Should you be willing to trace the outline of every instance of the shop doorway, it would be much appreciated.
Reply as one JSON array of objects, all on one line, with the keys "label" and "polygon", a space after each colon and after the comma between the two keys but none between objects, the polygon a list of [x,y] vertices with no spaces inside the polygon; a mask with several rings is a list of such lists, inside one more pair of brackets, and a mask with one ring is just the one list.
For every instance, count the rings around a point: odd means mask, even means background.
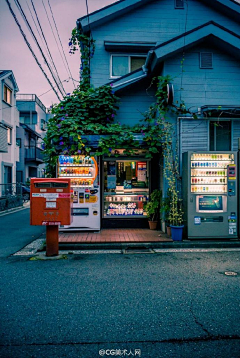
[{"label": "shop doorway", "polygon": [[110,158],[103,161],[103,181],[102,189],[103,193],[102,208],[102,228],[147,228],[148,226],[147,218],[145,208],[145,204],[149,201],[150,183],[150,161],[143,158],[139,159],[133,158],[124,159]]}]

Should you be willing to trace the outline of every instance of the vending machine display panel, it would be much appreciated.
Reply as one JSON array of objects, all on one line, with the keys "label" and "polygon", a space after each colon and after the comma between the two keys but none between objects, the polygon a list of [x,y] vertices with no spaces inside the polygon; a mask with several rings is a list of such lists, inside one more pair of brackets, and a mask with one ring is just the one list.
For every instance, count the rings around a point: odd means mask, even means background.
[{"label": "vending machine display panel", "polygon": [[216,195],[217,196],[209,195],[197,195],[196,198],[196,212],[203,213],[217,213],[226,212],[227,210],[227,198],[226,196]]}]

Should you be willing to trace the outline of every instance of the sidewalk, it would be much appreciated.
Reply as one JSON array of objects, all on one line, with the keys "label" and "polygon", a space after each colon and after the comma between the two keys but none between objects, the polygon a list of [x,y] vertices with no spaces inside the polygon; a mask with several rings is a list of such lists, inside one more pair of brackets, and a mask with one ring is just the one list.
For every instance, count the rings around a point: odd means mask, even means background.
[{"label": "sidewalk", "polygon": [[0,217],[5,215],[17,212],[27,208],[30,208],[30,201],[26,201],[28,202],[24,202],[23,205],[24,206],[20,206],[6,210],[2,211],[0,211]]},{"label": "sidewalk", "polygon": [[222,240],[218,239],[194,240],[173,241],[168,235],[160,231],[145,229],[103,229],[99,232],[59,232],[59,246],[60,250],[69,249],[123,249],[128,247],[149,248],[240,248],[240,240]]}]

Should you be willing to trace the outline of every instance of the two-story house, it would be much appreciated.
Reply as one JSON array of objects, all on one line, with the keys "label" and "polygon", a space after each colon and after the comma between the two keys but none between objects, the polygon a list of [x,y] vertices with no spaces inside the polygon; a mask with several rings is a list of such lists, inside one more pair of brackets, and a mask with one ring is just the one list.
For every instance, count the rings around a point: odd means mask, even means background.
[{"label": "two-story house", "polygon": [[7,189],[11,191],[11,184],[16,182],[16,164],[19,159],[19,149],[16,142],[16,129],[19,124],[19,115],[18,111],[16,107],[16,94],[19,90],[13,73],[11,70],[0,70],[0,185],[1,183],[0,191],[2,195],[5,195]]},{"label": "two-story house", "polygon": [[45,167],[43,155],[43,149],[42,145],[44,136],[46,132],[49,115],[46,108],[38,97],[34,94],[17,94],[17,107],[19,111],[19,115],[20,125],[17,129],[17,143],[19,147],[20,154],[19,161],[17,164],[17,182],[25,183],[27,181],[32,177],[45,177]]},{"label": "two-story house", "polygon": [[[143,114],[155,99],[155,89],[149,86],[153,77],[171,75],[174,90],[174,104],[179,103],[183,100],[187,109],[198,115],[196,120],[190,112],[183,115],[172,115],[170,119],[174,126],[178,146],[180,170],[182,170],[182,153],[193,150],[208,151],[229,151],[238,149],[238,139],[240,135],[240,106],[239,102],[240,84],[240,6],[239,1],[229,0],[121,0],[77,20],[77,27],[85,34],[91,34],[96,43],[95,53],[90,62],[91,80],[92,85],[97,86],[111,83],[112,87],[120,98],[119,109],[116,119],[119,123],[134,124],[139,122]],[[108,224],[112,219],[107,201],[116,202],[121,201],[120,193],[112,196],[106,184],[108,172],[115,163],[119,185],[123,188],[123,182],[132,180],[137,176],[149,186],[150,191],[159,186],[165,193],[167,185],[157,161],[147,161],[140,155],[139,159],[133,158],[103,158],[102,165],[103,169],[102,174],[103,191],[102,202],[103,206],[102,219],[103,226],[112,226]],[[121,214],[113,225],[120,225]],[[127,223],[125,214],[123,226]],[[134,227],[134,221],[129,224]]]}]

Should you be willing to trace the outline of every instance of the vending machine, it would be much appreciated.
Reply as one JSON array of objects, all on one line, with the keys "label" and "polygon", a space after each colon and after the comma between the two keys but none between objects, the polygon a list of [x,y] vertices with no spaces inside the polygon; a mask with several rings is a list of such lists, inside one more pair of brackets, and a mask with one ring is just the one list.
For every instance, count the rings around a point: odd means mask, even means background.
[{"label": "vending machine", "polygon": [[99,165],[98,158],[92,157],[86,157],[81,155],[75,156],[60,155],[58,159],[57,170],[57,176],[60,178],[71,178],[71,193],[73,202],[72,211],[73,220],[71,225],[60,226],[59,231],[77,230],[81,231],[86,230],[100,230],[100,188]]},{"label": "vending machine", "polygon": [[237,228],[238,203],[237,182],[237,152],[185,152],[183,156],[182,189],[183,199],[183,207],[186,230],[186,234],[189,239],[205,239],[220,238],[235,239],[238,237]]}]

